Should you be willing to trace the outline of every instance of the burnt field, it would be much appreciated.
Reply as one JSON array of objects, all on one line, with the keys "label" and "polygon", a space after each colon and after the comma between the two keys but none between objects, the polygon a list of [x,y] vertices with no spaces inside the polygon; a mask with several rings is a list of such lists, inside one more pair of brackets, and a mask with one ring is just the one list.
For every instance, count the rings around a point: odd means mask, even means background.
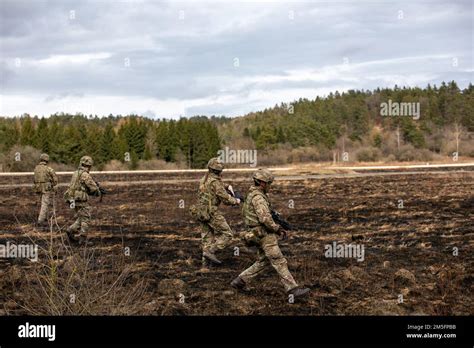
[{"label": "burnt field", "polygon": [[[101,201],[92,198],[93,218],[86,246],[70,246],[64,239],[65,228],[73,221],[73,213],[60,199],[70,177],[62,176],[57,202],[56,216],[49,231],[38,231],[34,225],[39,204],[23,176],[23,185],[13,185],[12,178],[0,183],[0,244],[12,243],[21,244],[34,243],[40,246],[39,262],[16,258],[0,258],[0,315],[42,314],[230,315],[473,315],[474,307],[474,176],[472,172],[401,174],[382,176],[310,178],[298,177],[277,178],[269,195],[273,204],[295,227],[288,240],[279,243],[295,279],[312,290],[309,298],[290,303],[273,269],[250,285],[250,293],[238,293],[229,286],[230,281],[253,262],[256,254],[242,252],[237,255],[232,247],[218,255],[225,263],[202,272],[200,261],[200,230],[189,214],[189,205],[195,202],[195,193],[200,173],[185,173],[159,176],[119,175],[97,175],[95,179],[112,192]],[[324,247],[332,242],[364,245],[364,261],[353,258],[327,258]],[[235,233],[245,230],[238,207],[222,207],[223,212]],[[250,174],[224,173],[224,179],[232,182],[235,189],[245,192],[251,183]]]}]

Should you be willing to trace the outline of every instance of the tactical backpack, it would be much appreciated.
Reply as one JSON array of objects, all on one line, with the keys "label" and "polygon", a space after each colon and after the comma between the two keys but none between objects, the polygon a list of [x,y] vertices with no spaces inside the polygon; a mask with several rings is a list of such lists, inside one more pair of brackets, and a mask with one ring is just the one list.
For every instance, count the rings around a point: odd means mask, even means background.
[{"label": "tactical backpack", "polygon": [[217,180],[217,179],[211,177],[209,180],[208,172],[205,177],[201,180],[199,188],[199,201],[197,204],[190,206],[190,212],[192,216],[196,219],[201,222],[206,222],[210,221],[212,217],[217,210],[216,206],[212,204],[212,199],[213,197],[210,191],[210,187],[213,182]]},{"label": "tactical backpack", "polygon": [[35,167],[34,174],[34,192],[39,194],[51,190],[52,186],[51,184],[50,177],[48,169],[46,165],[45,165],[40,164]]},{"label": "tactical backpack", "polygon": [[73,202],[84,202],[88,200],[88,195],[85,188],[80,181],[81,177],[84,172],[85,171],[80,169],[73,173],[70,185],[64,194],[64,198],[65,202],[69,204]]}]

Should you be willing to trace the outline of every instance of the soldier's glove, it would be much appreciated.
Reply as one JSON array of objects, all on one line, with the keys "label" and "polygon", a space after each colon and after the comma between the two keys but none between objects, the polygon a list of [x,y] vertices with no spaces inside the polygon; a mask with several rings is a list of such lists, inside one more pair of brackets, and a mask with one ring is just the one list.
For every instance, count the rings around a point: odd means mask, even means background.
[{"label": "soldier's glove", "polygon": [[241,201],[238,197],[237,199],[236,197],[237,205],[240,205]]}]

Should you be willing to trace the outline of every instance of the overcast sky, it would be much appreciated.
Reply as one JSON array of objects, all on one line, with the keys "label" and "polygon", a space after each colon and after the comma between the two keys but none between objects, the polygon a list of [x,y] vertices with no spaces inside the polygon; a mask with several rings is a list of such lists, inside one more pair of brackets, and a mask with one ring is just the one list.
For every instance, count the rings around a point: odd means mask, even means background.
[{"label": "overcast sky", "polygon": [[0,30],[0,62],[1,86],[0,115],[11,116],[27,113],[40,116],[62,111],[101,115],[137,113],[151,117],[172,117],[200,115],[219,115],[236,116],[304,97],[312,99],[339,90],[402,86],[421,86],[454,80],[462,87],[466,87],[473,78],[473,1],[389,1],[385,0],[324,2],[320,1],[188,1],[172,2],[155,0],[89,1],[0,0],[1,11]]}]

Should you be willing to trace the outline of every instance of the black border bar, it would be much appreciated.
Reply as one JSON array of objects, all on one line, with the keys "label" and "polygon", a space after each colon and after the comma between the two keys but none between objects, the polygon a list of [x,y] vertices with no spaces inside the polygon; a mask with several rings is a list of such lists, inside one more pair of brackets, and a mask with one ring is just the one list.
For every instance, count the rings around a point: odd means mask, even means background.
[{"label": "black border bar", "polygon": [[[18,317],[0,317],[0,344],[1,348],[19,345],[49,346],[71,344],[111,344],[115,345],[124,344],[140,345],[147,344],[190,344],[194,346],[201,344],[274,344],[278,343],[292,345],[300,343],[312,344],[347,345],[361,344],[416,345],[425,345],[474,346],[474,317],[461,316],[451,317],[418,316],[414,317],[400,316],[371,317],[367,316],[281,317],[269,317],[249,316],[245,317],[225,316],[208,317],[192,316],[183,317],[171,316],[167,317],[159,316],[138,317],[122,316],[78,316],[54,317],[20,316]],[[27,323],[39,325],[55,325],[56,341],[50,342],[45,338],[18,338],[19,326]],[[407,338],[408,333],[456,333],[456,338]],[[455,325],[456,329],[434,330],[438,325]],[[420,325],[424,328],[418,331],[409,329],[409,325]],[[432,330],[424,330],[429,324]]]}]

